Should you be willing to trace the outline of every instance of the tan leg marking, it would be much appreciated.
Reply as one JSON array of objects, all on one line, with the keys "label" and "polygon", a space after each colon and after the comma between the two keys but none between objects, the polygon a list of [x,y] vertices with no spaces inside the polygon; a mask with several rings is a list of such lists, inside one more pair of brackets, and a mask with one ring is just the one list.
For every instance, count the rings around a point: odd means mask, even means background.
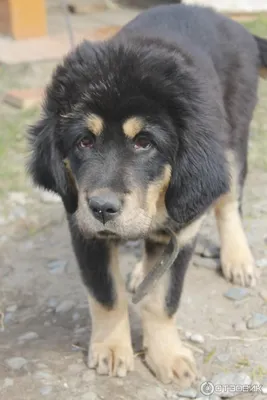
[{"label": "tan leg marking", "polygon": [[233,157],[230,158],[231,174],[231,188],[229,192],[221,197],[215,204],[215,212],[221,243],[221,255],[220,255],[223,274],[227,280],[231,281],[235,284],[243,286],[254,286],[256,283],[256,273],[254,260],[243,228],[241,217],[238,209],[237,172],[233,159]]},{"label": "tan leg marking", "polygon": [[183,247],[193,241],[198,233],[205,218],[206,218],[206,214],[204,214],[193,222],[191,223],[180,231],[177,236],[177,239],[179,246]]},{"label": "tan leg marking", "polygon": [[[141,307],[144,335],[144,347],[146,350],[146,361],[148,365],[155,374],[159,380],[166,384],[168,383],[175,382],[182,388],[189,387],[195,381],[196,375],[196,368],[194,358],[190,350],[184,347],[179,337],[175,321],[175,316],[169,318],[165,310],[165,299],[168,288],[170,276],[166,273],[154,289],[142,300]],[[155,257],[150,257],[143,266],[147,273],[156,260],[161,254],[155,254]]]},{"label": "tan leg marking", "polygon": [[111,263],[111,272],[116,284],[117,302],[113,310],[108,310],[102,306],[91,296],[89,296],[89,303],[92,319],[92,334],[89,352],[89,357],[88,362],[89,368],[95,368],[98,374],[123,377],[130,371],[134,370],[134,359],[131,341],[127,302],[127,298],[123,280],[120,274],[118,263],[118,257],[117,250],[115,247],[112,252]]}]

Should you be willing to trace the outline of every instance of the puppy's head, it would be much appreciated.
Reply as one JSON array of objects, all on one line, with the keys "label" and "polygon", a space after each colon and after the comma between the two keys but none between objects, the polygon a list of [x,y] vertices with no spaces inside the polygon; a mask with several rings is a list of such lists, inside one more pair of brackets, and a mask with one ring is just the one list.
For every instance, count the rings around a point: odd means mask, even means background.
[{"label": "puppy's head", "polygon": [[92,45],[86,41],[66,58],[63,64],[58,67],[47,90],[43,117],[29,130],[32,153],[28,168],[36,184],[60,194],[67,211],[83,233],[88,236],[134,238],[145,236],[150,231],[164,226],[170,218],[183,226],[205,211],[217,197],[227,190],[227,175],[222,147],[218,139],[223,127],[223,117],[220,105],[214,99],[213,87],[201,77],[196,76],[196,70],[191,59],[158,41],[132,40],[131,45],[116,37],[109,42]]}]

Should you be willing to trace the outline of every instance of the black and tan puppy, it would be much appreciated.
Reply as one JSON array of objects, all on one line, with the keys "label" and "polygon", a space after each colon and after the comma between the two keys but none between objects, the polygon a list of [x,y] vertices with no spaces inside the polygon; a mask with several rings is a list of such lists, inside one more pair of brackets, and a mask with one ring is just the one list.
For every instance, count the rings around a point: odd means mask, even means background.
[{"label": "black and tan puppy", "polygon": [[133,274],[131,285],[134,289],[162,251],[168,239],[166,226],[175,232],[181,250],[171,269],[141,303],[147,363],[160,380],[167,383],[176,380],[183,386],[191,385],[195,378],[195,366],[193,356],[181,343],[176,329],[175,318],[186,270],[194,248],[197,235],[206,212],[214,206],[221,242],[221,265],[225,277],[239,285],[255,285],[254,261],[242,225],[240,213],[243,186],[247,170],[247,154],[249,126],[256,101],[258,75],[267,71],[267,41],[253,36],[238,24],[208,9],[182,5],[156,7],[141,14],[108,41],[97,43],[84,42],[73,51],[56,70],[51,83],[47,89],[42,118],[30,130],[31,155],[29,170],[35,183],[60,195],[66,210],[74,249],[89,296],[93,327],[89,355],[89,367],[96,368],[98,373],[123,376],[133,368],[133,352],[131,342],[125,288],[118,267],[118,245],[121,240],[144,238],[146,254]]}]

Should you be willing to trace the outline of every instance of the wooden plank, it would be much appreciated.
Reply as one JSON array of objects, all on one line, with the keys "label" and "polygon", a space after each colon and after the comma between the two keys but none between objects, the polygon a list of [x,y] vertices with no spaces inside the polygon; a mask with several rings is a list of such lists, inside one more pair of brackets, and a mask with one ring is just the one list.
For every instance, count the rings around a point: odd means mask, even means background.
[{"label": "wooden plank", "polygon": [[8,91],[4,97],[4,102],[17,108],[25,109],[28,108],[34,107],[40,105],[43,97],[43,89],[39,88],[32,88],[30,89],[16,89]]},{"label": "wooden plank", "polygon": [[12,36],[15,40],[45,36],[47,32],[46,21],[46,17],[45,0],[0,0],[0,33]]},{"label": "wooden plank", "polygon": [[225,15],[234,20],[238,22],[248,22],[255,21],[258,17],[267,16],[267,12],[264,11],[260,12],[245,12],[247,11],[232,12],[228,11],[230,12],[224,12]]}]

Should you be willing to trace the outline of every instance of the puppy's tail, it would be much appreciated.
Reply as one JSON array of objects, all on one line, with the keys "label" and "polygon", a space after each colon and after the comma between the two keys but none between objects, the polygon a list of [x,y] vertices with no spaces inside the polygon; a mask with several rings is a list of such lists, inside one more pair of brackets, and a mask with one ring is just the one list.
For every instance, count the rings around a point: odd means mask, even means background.
[{"label": "puppy's tail", "polygon": [[267,79],[267,40],[260,37],[253,35],[255,36],[253,36],[257,43],[259,51],[259,63],[260,61],[259,70],[259,74],[262,78]]}]

